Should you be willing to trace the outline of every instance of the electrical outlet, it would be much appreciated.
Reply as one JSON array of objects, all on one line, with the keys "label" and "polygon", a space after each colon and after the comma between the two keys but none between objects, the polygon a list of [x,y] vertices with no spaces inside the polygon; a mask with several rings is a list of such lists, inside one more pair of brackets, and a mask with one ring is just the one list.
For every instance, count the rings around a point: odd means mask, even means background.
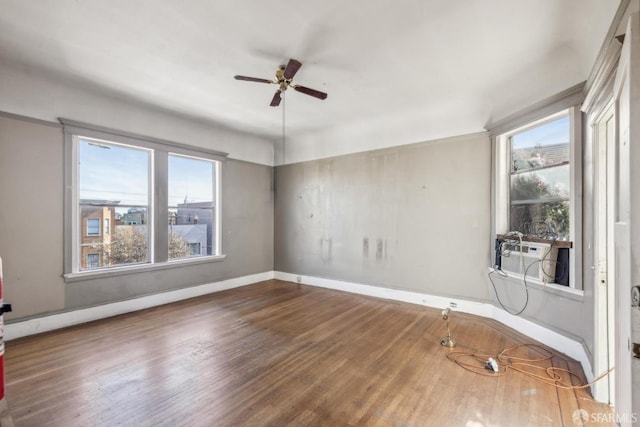
[{"label": "electrical outlet", "polygon": [[449,302],[451,303],[449,304],[451,308],[455,308],[457,307],[457,303],[453,302]]}]

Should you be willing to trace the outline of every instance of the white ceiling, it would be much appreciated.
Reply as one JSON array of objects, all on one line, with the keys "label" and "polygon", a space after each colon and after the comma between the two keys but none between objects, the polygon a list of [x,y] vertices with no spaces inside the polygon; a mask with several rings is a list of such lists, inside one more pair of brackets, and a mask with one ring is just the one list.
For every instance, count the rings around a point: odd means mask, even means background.
[{"label": "white ceiling", "polygon": [[235,74],[271,79],[277,66],[293,57],[304,63],[293,82],[329,93],[323,101],[289,90],[286,99],[287,148],[300,160],[482,131],[488,121],[497,119],[586,80],[620,1],[607,0],[466,0],[462,2],[435,0],[310,0],[304,1],[282,0],[109,0],[0,0],[0,60],[59,76],[83,86],[111,92],[131,100],[278,140],[282,132],[282,109],[268,106],[277,86],[233,80]]}]

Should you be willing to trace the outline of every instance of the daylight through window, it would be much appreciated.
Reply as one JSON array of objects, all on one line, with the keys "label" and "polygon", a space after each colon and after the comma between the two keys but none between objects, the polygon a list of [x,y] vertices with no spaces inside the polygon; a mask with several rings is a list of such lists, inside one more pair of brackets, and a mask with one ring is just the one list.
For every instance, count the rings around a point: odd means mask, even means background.
[{"label": "daylight through window", "polygon": [[510,136],[510,194],[509,231],[519,231],[525,235],[553,239],[570,240],[570,123],[569,116],[566,115]]},{"label": "daylight through window", "polygon": [[[150,178],[150,166],[153,153],[149,150],[88,139],[78,139],[78,189],[80,222],[86,222],[87,236],[81,236],[79,257],[87,262],[80,265],[80,270],[111,267],[149,262],[150,236],[149,232]],[[100,233],[100,223],[104,223],[104,233]],[[114,233],[110,232],[110,224],[114,224]]]},{"label": "daylight through window", "polygon": [[70,214],[68,237],[70,243],[65,270],[71,274],[124,268],[166,263],[173,261],[190,262],[191,259],[213,257],[224,259],[220,252],[219,213],[221,156],[175,144],[142,140],[126,137],[111,140],[94,137],[90,131],[91,137],[72,134],[68,142],[72,169],[67,176],[74,194],[69,199]]},{"label": "daylight through window", "polygon": [[211,255],[215,253],[214,242],[215,209],[214,198],[214,192],[215,162],[208,160],[170,154],[168,160],[169,259],[178,259],[196,256]]}]

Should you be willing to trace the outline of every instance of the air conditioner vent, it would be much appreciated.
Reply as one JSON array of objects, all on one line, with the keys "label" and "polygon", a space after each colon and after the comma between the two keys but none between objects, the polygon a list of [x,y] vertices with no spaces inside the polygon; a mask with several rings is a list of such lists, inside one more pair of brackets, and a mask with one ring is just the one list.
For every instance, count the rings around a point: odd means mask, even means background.
[{"label": "air conditioner vent", "polygon": [[501,245],[500,265],[502,270],[507,273],[511,273],[517,275],[523,275],[526,273],[527,278],[536,279],[545,283],[553,283],[555,280],[555,275],[557,260],[557,248],[545,243],[536,243],[523,241],[521,246],[519,242],[503,242]]}]

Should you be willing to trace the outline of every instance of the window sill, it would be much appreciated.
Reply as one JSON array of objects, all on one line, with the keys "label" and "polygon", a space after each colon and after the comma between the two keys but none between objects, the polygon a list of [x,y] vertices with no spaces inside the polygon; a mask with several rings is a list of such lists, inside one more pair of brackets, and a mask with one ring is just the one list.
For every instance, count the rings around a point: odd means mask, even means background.
[{"label": "window sill", "polygon": [[[579,290],[574,288],[553,283],[545,283],[537,279],[527,277],[527,286],[531,291],[531,289],[545,292],[576,301],[583,302],[584,296],[584,290]],[[510,283],[516,283],[521,285],[523,276],[519,274],[508,272],[502,272],[506,274],[506,277],[496,273],[492,276],[493,278],[497,277],[506,280]],[[489,271],[494,272],[493,268],[489,267]]]},{"label": "window sill", "polygon": [[226,255],[207,256],[190,259],[186,259],[174,260],[161,263],[149,264],[144,264],[132,266],[115,267],[106,269],[95,270],[62,274],[66,284],[70,283],[87,280],[106,278],[138,273],[163,270],[187,266],[223,261],[226,259]]}]

